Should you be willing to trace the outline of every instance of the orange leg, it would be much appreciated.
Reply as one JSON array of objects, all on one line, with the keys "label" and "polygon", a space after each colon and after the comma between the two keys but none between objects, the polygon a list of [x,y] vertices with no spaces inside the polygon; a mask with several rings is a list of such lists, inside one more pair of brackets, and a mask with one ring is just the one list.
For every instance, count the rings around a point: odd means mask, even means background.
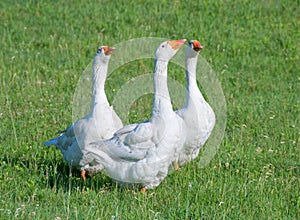
[{"label": "orange leg", "polygon": [[147,188],[145,187],[144,186],[141,190],[142,194],[144,194],[145,195]]},{"label": "orange leg", "polygon": [[176,171],[179,171],[180,169],[178,162],[174,161],[173,164],[174,167]]},{"label": "orange leg", "polygon": [[83,170],[81,172],[81,177],[85,182],[86,178],[86,172],[87,171]]}]

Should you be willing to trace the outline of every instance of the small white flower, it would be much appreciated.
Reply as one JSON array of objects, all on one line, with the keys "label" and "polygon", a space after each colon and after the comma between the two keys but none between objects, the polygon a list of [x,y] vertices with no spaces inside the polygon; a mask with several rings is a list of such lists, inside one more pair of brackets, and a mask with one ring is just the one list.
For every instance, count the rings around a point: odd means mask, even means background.
[{"label": "small white flower", "polygon": [[262,148],[258,147],[254,150],[258,153],[261,153],[262,152]]}]

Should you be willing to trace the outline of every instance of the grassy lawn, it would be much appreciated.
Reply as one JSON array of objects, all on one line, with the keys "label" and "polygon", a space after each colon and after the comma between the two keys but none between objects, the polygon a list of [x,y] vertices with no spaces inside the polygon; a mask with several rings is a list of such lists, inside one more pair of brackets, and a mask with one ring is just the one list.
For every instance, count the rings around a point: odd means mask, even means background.
[{"label": "grassy lawn", "polygon": [[[299,173],[300,157],[299,147],[300,133],[299,121],[300,117],[300,55],[299,44],[300,36],[299,1],[226,1],[156,1],[128,3],[124,1],[27,1],[11,1],[5,0],[0,2],[0,198],[0,219],[113,219],[202,219],[300,219]],[[126,189],[115,184],[111,179],[100,174],[83,182],[75,170],[70,171],[57,148],[43,148],[43,141],[55,136],[55,132],[66,128],[72,121],[72,100],[78,81],[87,65],[91,62],[99,45],[115,45],[128,40],[143,37],[160,37],[172,39],[198,39],[205,46],[200,56],[210,64],[222,86],[227,106],[227,121],[226,132],[217,154],[206,167],[199,167],[201,157],[176,172],[171,173],[159,186],[143,195],[136,189]],[[153,67],[153,60],[140,60],[125,65],[113,72],[108,80],[106,90],[110,102],[124,83],[139,74],[148,73]],[[132,105],[129,116],[129,122],[139,122],[149,117],[152,102],[151,95],[145,95]],[[170,65],[170,77],[175,78],[184,85],[184,71]]]}]

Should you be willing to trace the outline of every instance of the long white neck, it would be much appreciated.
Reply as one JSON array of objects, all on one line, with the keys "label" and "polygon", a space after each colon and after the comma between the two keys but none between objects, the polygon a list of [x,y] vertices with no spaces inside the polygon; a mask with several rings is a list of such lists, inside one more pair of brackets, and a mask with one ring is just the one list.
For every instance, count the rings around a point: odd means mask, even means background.
[{"label": "long white neck", "polygon": [[95,60],[93,64],[93,72],[92,76],[93,80],[92,91],[92,99],[91,114],[94,114],[101,105],[109,105],[105,92],[104,87],[107,75],[108,66],[108,62],[103,63],[105,62],[97,61]]},{"label": "long white neck", "polygon": [[197,85],[196,74],[196,69],[197,65],[198,55],[197,55],[194,57],[186,58],[185,62],[186,64],[186,82],[187,80],[186,89],[186,101],[185,105],[188,105],[193,98],[203,98],[203,97]]},{"label": "long white neck", "polygon": [[167,71],[168,61],[159,60],[155,60],[154,79],[154,98],[152,110],[152,116],[166,112],[172,111],[172,106],[168,88],[167,81]]}]

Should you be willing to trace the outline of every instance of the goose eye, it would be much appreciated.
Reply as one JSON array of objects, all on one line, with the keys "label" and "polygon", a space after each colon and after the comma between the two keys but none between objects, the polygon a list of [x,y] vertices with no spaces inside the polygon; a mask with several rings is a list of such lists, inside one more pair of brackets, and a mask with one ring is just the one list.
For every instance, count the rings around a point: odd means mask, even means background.
[{"label": "goose eye", "polygon": [[166,47],[164,46],[166,45],[162,45],[162,48]]}]

